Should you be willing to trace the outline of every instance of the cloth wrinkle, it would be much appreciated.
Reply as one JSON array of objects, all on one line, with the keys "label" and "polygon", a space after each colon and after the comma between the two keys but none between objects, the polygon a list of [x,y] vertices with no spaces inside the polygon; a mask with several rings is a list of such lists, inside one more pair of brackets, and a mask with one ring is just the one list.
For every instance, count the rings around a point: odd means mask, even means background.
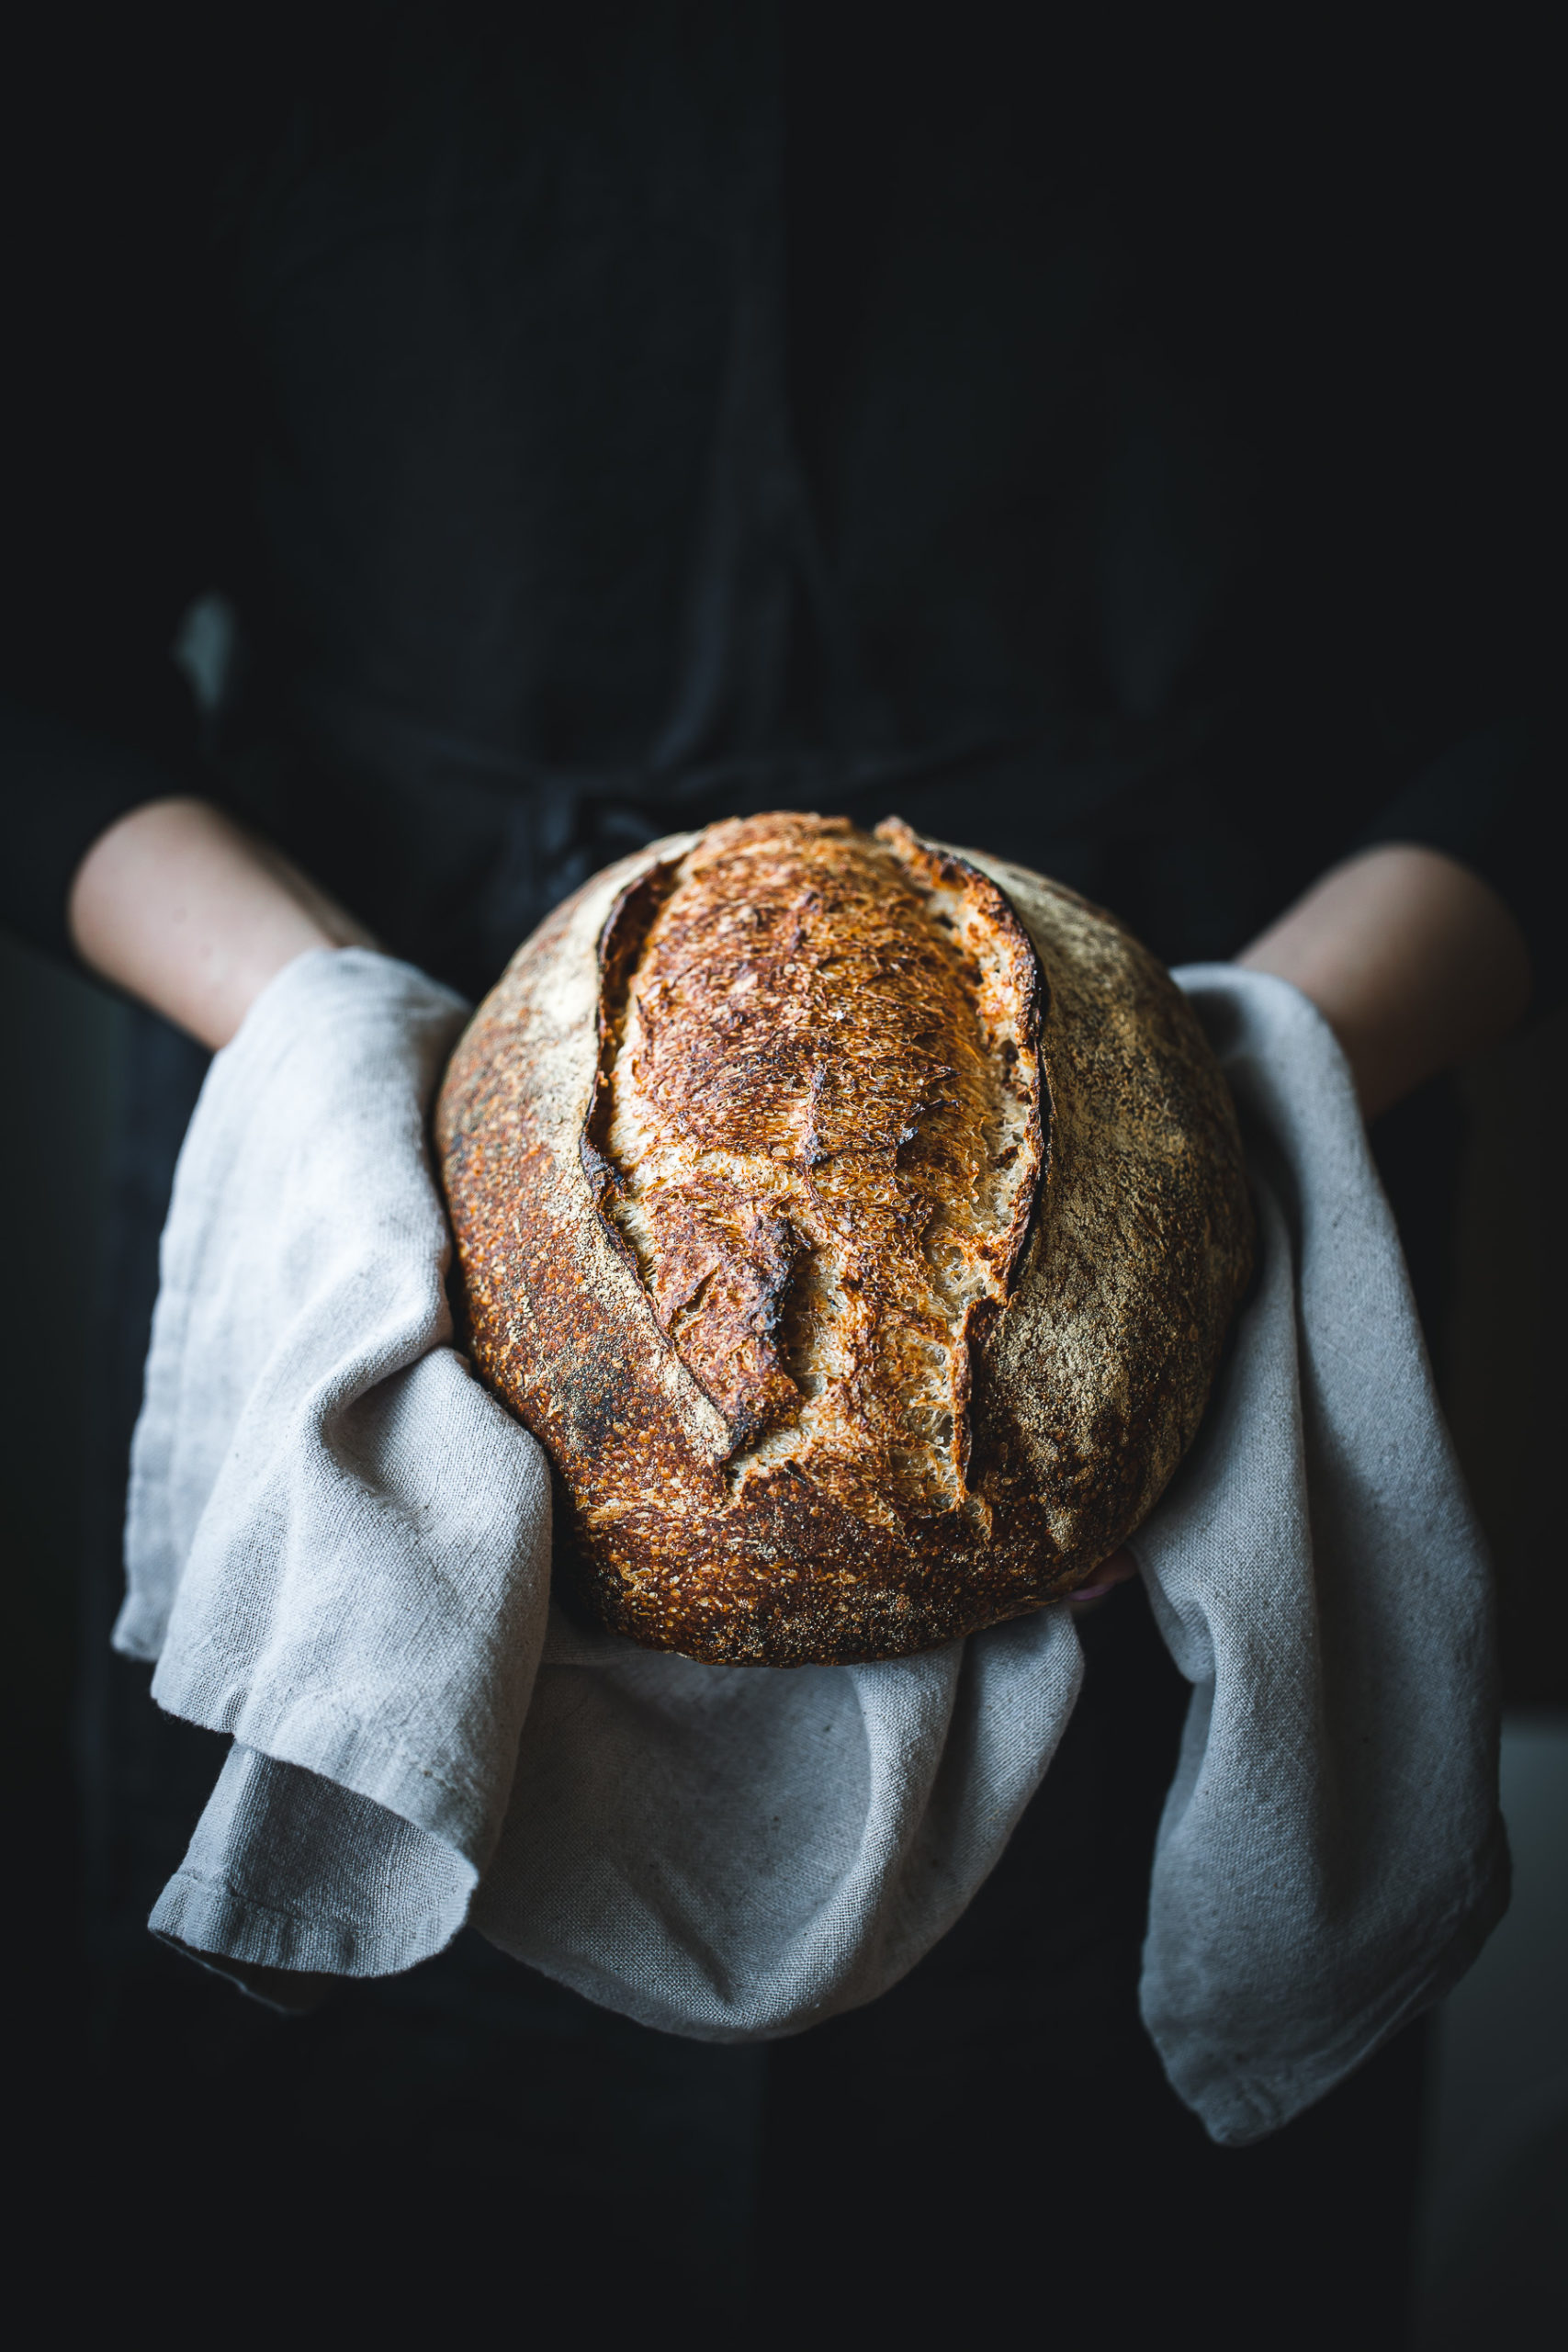
[{"label": "cloth wrinkle", "polygon": [[[637,1650],[550,1605],[550,1481],[541,1450],[456,1352],[445,1283],[450,1245],[428,1159],[428,1105],[467,1008],[406,964],[350,949],[303,956],[275,980],[211,1069],[179,1161],[134,1460],[118,1647],[154,1661],[158,1702],[234,1740],[186,1856],[152,1913],[153,1930],[243,1983],[247,1967],[375,1976],[414,1966],[471,1924],[504,1951],[649,2027],[722,2042],[794,2034],[887,1990],[943,1936],[987,1878],[1052,1761],[1085,1672],[1071,1611],[1037,1611],[923,1657],[873,1666],[735,1670]],[[1216,965],[1179,972],[1238,1101],[1258,1213],[1259,1259],[1196,1444],[1132,1544],[1162,1639],[1193,1692],[1153,1860],[1140,2006],[1172,2084],[1218,2141],[1242,2143],[1288,2121],[1458,1979],[1506,1903],[1506,1853],[1495,1804],[1496,1701],[1484,1554],[1438,1411],[1391,1216],[1374,1175],[1347,1070],[1325,1023],[1287,984]]]}]

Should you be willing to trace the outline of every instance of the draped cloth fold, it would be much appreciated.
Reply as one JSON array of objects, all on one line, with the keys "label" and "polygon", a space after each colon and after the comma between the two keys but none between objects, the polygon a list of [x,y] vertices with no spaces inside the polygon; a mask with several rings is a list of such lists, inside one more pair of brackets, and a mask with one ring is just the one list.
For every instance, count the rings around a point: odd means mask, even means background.
[{"label": "draped cloth fold", "polygon": [[[912,1660],[783,1671],[710,1668],[580,1630],[550,1607],[550,1484],[541,1452],[456,1352],[445,1284],[450,1246],[427,1156],[427,1107],[466,1008],[408,965],[354,949],[305,956],[276,978],[211,1069],[179,1160],[133,1465],[119,1648],[153,1660],[158,1703],[235,1743],[152,1928],[254,1990],[407,1969],[471,1923],[504,1951],[649,2027],[720,2041],[779,2036],[875,1998],[940,1939],[986,1878],[1052,1761],[1083,1677],[1072,1612],[1059,1606]],[[1256,2140],[1314,2101],[1461,1973],[1506,1902],[1506,1860],[1495,1797],[1496,1704],[1485,1558],[1438,1410],[1397,1243],[1339,1051],[1313,1008],[1285,984],[1217,966],[1179,973],[1237,1094],[1259,1215],[1262,1260],[1196,1448],[1134,1544],[1165,1641],[1194,1691],[1153,1870],[1143,2012],[1174,2086],[1219,2141]]]}]

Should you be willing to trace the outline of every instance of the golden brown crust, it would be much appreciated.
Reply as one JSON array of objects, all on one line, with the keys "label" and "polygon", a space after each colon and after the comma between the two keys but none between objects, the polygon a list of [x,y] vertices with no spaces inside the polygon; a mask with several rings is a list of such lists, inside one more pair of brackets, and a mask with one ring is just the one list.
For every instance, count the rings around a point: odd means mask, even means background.
[{"label": "golden brown crust", "polygon": [[893,820],[868,837],[838,820],[751,819],[656,845],[589,882],[524,946],[461,1041],[441,1096],[437,1134],[479,1370],[547,1444],[567,1489],[583,1589],[603,1622],[645,1644],[717,1662],[782,1664],[904,1656],[1043,1605],[1080,1583],[1146,1514],[1195,1431],[1249,1258],[1250,1220],[1230,1098],[1184,998],[1111,919],[1041,877],[922,841]]},{"label": "golden brown crust", "polygon": [[964,1499],[971,1344],[978,1317],[1005,1302],[1033,1204],[1043,1150],[1037,1046],[1039,977],[1033,951],[1002,893],[968,865],[933,854],[902,827],[874,839],[840,820],[772,818],[714,827],[684,858],[654,869],[615,902],[600,944],[599,1074],[582,1153],[592,1193],[682,1364],[729,1423],[728,1490],[790,1468],[870,1523],[897,1529]]}]

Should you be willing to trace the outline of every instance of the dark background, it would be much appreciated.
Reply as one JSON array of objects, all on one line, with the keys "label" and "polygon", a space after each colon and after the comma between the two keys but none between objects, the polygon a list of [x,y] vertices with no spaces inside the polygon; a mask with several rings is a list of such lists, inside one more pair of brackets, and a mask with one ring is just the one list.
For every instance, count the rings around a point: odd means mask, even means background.
[{"label": "dark background", "polygon": [[[72,1764],[81,1640],[74,1606],[88,1462],[84,1428],[110,1357],[97,1306],[115,1128],[131,1078],[129,1016],[85,982],[0,938],[0,1197],[11,1249],[7,1344],[0,1357],[0,1547],[9,1609],[3,1679],[9,1763],[14,2041],[43,2096],[22,2110],[17,2141],[56,2221],[87,2216],[86,2266],[102,2257],[97,2222],[118,2193],[82,2125],[95,2020],[77,1927],[80,1841]],[[1393,638],[1417,652],[1450,596],[1486,577],[1486,668],[1537,674],[1549,604],[1534,595],[1520,550],[1546,546],[1537,467],[1548,400],[1535,365],[1553,316],[1529,160],[1542,137],[1545,60],[1496,13],[1413,27],[1371,57],[1360,20],[1321,12],[1288,20],[1252,17],[1246,66],[1262,153],[1275,84],[1358,88],[1361,103],[1337,111],[1348,145],[1332,178],[1348,220],[1305,223],[1343,252],[1396,115],[1416,141],[1417,165],[1381,213],[1383,247],[1361,257],[1367,351],[1400,356],[1380,381],[1419,384],[1419,399],[1386,420],[1389,445],[1404,447],[1408,520],[1443,516],[1443,551],[1416,602],[1390,615],[1375,582],[1366,590]],[[1421,1237],[1422,1250],[1449,1259],[1454,1285],[1435,1342],[1443,1390],[1498,1567],[1506,1695],[1518,1753],[1562,1758],[1568,1736],[1568,1623],[1558,1468],[1565,1423],[1562,1327],[1568,1299],[1562,1211],[1568,1023],[1561,1013],[1463,1072],[1453,1093],[1466,1123],[1456,1215]],[[1471,2133],[1503,2096],[1496,2016],[1508,2010],[1517,2082],[1547,2010],[1552,1915],[1540,1889],[1564,1879],[1565,1810],[1550,1790],[1536,1807],[1517,1911],[1462,1996],[1471,2022],[1438,2038],[1439,2063],[1456,2081],[1470,2067],[1468,2099],[1438,2101]],[[66,161],[20,180],[7,204],[21,258],[80,362],[74,493],[88,513],[107,481],[135,507],[157,470],[94,438],[104,379],[135,378],[136,351],[100,288],[55,287],[50,238],[80,200]],[[1546,2211],[1517,2196],[1515,2234],[1483,2221],[1469,2274],[1472,2318],[1433,2319],[1432,2343],[1533,2344],[1506,2320],[1507,2288],[1550,2248]],[[25,118],[46,97],[57,107],[95,12],[65,8],[37,19],[42,64],[11,54],[8,101]],[[121,12],[115,35],[142,66],[146,40],[164,41],[171,75],[218,36],[212,12]],[[120,140],[138,171],[157,173],[117,105],[117,72],[90,76],[91,101],[71,96],[72,129],[88,141]],[[67,604],[116,597],[76,561],[72,512],[51,493],[42,510]],[[1314,354],[1303,344],[1323,419],[1368,397],[1330,341]],[[1329,428],[1301,452],[1301,496],[1334,506],[1336,438]],[[1453,2153],[1438,2133],[1429,2198],[1447,2218],[1439,2174]],[[243,2118],[212,2117],[214,2165]],[[62,368],[17,369],[54,401]],[[25,478],[30,429],[24,415],[10,444]],[[196,413],[162,417],[176,440],[200,429]],[[1420,1118],[1402,1127],[1406,1152],[1422,1150]],[[169,1960],[169,1998],[182,1998],[182,1963]],[[36,576],[24,576],[22,605],[39,606]],[[182,188],[157,191],[178,219]]]}]

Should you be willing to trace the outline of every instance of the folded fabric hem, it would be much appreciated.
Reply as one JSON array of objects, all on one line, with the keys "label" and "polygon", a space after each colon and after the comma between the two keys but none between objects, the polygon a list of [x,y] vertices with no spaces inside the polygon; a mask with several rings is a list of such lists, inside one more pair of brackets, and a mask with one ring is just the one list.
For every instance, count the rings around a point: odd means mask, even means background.
[{"label": "folded fabric hem", "polygon": [[110,1647],[118,1654],[142,1663],[156,1664],[162,1649],[166,1611],[152,1605],[141,1605],[137,1597],[128,1594],[110,1633]]},{"label": "folded fabric hem", "polygon": [[216,1976],[280,2017],[299,2018],[314,2014],[344,1979],[313,1973],[285,1971],[233,1960],[197,1949],[171,1934],[153,1931],[155,1941]]},{"label": "folded fabric hem", "polygon": [[227,1877],[205,1878],[183,1867],[165,1885],[148,1920],[149,1929],[160,1939],[225,1974],[224,1962],[302,1974],[368,1979],[402,1973],[446,1949],[466,1922],[478,1873],[470,1871],[460,1917],[451,1919],[440,1911],[428,1911],[413,1921],[403,1920],[389,1957],[387,1938],[369,1935],[350,1922],[326,1914],[317,1916],[280,1908],[242,1892]]},{"label": "folded fabric hem", "polygon": [[305,1701],[287,1696],[270,1710],[257,1705],[252,1690],[211,1688],[161,1689],[155,1674],[152,1695],[164,1713],[229,1736],[276,1762],[297,1767],[352,1792],[452,1848],[476,1874],[489,1859],[505,1814],[511,1782],[500,1792],[447,1779],[436,1765],[424,1763],[393,1734],[371,1727],[328,1691],[317,1690]]},{"label": "folded fabric hem", "polygon": [[[1465,1974],[1506,1909],[1511,1890],[1507,1845],[1499,1824],[1476,1886],[1450,1915],[1452,1922],[1435,1954],[1429,1950],[1374,2002],[1362,2009],[1294,2075],[1292,2088],[1282,2095],[1279,2077],[1249,2076],[1213,2060],[1190,2070],[1169,2059],[1159,2030],[1141,2001],[1139,2006],[1168,2080],[1181,2100],[1201,2118],[1211,2139],[1224,2146],[1246,2147],[1267,2138],[1311,2109],[1369,2060],[1402,2029],[1446,1996]],[[1217,2086],[1224,2094],[1218,2101],[1209,2096]]]}]

